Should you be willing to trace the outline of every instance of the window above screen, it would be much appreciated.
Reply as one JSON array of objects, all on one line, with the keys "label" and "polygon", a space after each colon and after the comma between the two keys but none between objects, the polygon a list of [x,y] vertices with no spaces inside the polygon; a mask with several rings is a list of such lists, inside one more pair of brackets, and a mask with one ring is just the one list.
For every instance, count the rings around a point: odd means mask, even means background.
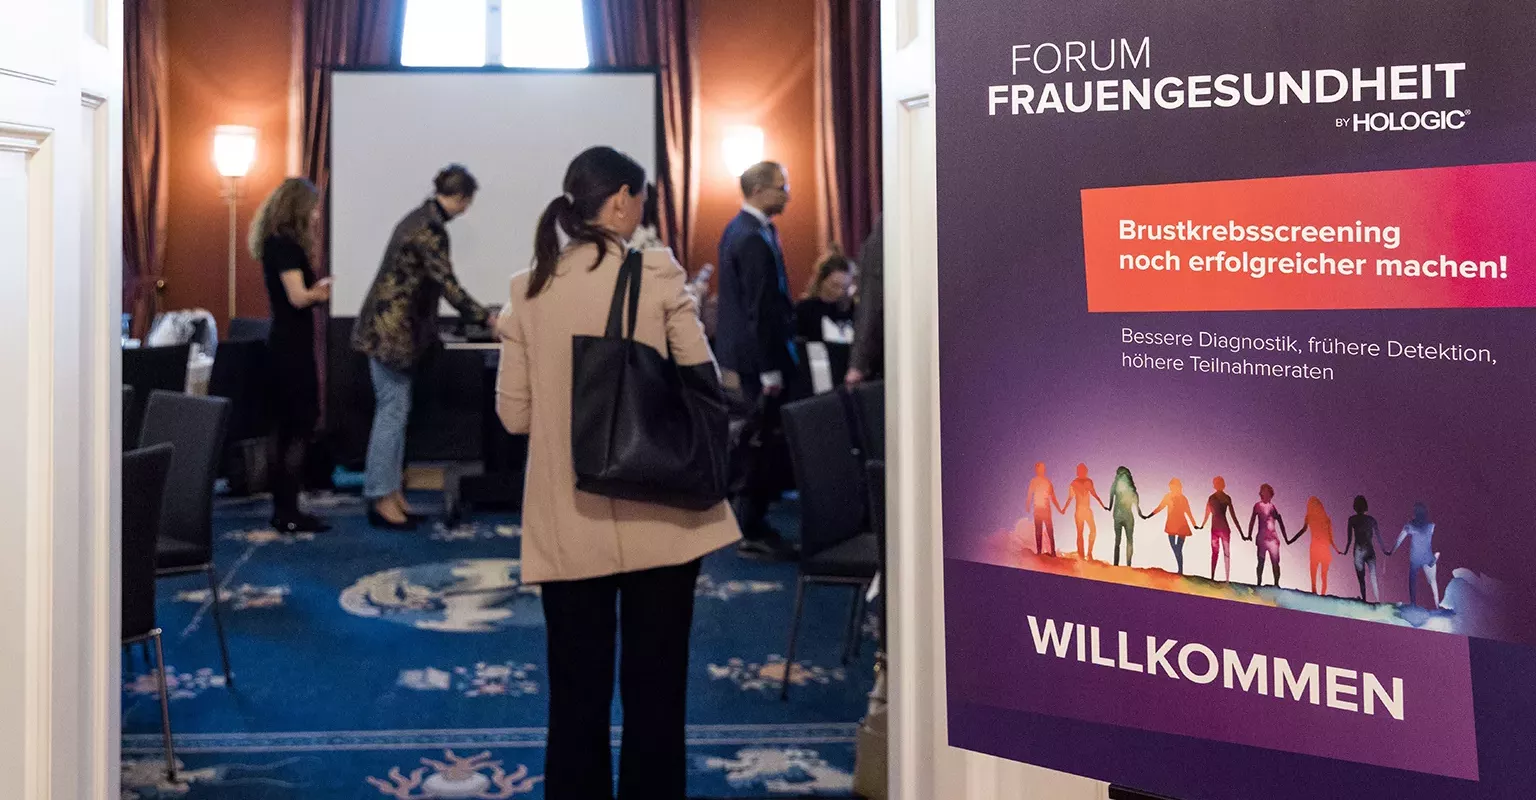
[{"label": "window above screen", "polygon": [[544,68],[587,68],[590,61],[582,0],[502,0],[502,63],[509,67]]},{"label": "window above screen", "polygon": [[484,66],[486,62],[487,0],[407,0],[401,46],[401,61],[404,66],[456,67]]},{"label": "window above screen", "polygon": [[582,0],[408,0],[402,36],[402,65],[410,67],[466,67],[496,64],[517,68],[578,69],[590,66]]}]

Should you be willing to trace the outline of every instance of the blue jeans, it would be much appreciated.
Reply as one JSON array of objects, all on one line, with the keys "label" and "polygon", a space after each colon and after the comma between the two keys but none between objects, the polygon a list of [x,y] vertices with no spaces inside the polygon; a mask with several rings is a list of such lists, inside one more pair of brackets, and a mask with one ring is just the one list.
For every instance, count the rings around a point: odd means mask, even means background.
[{"label": "blue jeans", "polygon": [[377,500],[401,490],[405,457],[406,431],[412,400],[412,375],[397,371],[376,360],[369,359],[370,374],[375,396],[375,409],[366,457],[364,496],[370,500]]}]

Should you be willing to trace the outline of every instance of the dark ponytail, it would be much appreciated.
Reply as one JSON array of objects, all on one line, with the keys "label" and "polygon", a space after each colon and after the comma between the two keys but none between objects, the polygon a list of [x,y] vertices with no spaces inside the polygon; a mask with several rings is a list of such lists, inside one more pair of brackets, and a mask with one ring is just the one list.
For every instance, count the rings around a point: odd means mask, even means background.
[{"label": "dark ponytail", "polygon": [[553,278],[562,251],[559,234],[562,230],[569,239],[569,246],[593,244],[598,246],[598,256],[590,269],[596,269],[602,262],[610,243],[623,248],[623,243],[616,234],[594,223],[604,203],[623,188],[636,195],[646,189],[645,171],[637,162],[613,148],[600,146],[591,148],[578,155],[569,166],[563,182],[563,194],[550,202],[539,218],[535,234],[533,270],[526,295],[530,300],[542,292]]}]

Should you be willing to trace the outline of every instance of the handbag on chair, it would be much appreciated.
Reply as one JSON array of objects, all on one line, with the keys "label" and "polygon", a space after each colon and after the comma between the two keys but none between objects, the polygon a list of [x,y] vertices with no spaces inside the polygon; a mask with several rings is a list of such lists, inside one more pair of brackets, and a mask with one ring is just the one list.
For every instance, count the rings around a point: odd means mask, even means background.
[{"label": "handbag on chair", "polygon": [[[725,500],[728,487],[728,407],[713,363],[683,366],[635,338],[643,266],[640,251],[630,251],[619,271],[604,336],[573,336],[572,449],[578,490],[619,499],[653,503],[690,510],[708,510]],[[627,305],[628,325],[623,324]]]}]

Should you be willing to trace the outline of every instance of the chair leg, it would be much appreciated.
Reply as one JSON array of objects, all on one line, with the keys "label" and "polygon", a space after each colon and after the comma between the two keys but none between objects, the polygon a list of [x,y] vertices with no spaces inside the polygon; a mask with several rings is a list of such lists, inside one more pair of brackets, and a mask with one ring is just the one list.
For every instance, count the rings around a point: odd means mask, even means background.
[{"label": "chair leg", "polygon": [[872,584],[867,583],[860,586],[858,598],[859,602],[858,623],[853,649],[853,657],[856,661],[862,657],[862,647],[864,639],[863,625],[870,610],[868,594]]},{"label": "chair leg", "polygon": [[854,596],[851,601],[852,606],[844,643],[842,658],[842,665],[847,666],[854,658],[860,637],[859,632],[859,619],[863,606],[863,585],[854,585]]},{"label": "chair leg", "polygon": [[227,687],[233,688],[233,680],[226,638],[220,610],[221,602],[214,567],[210,564],[207,568],[206,573],[210,590],[210,598],[212,613],[214,619],[225,679]]},{"label": "chair leg", "polygon": [[157,630],[151,633],[156,654],[159,696],[162,719],[162,729],[168,779],[173,786],[179,781],[173,744],[171,724],[169,712],[169,702],[165,660],[164,659],[161,633]]},{"label": "chair leg", "polygon": [[781,701],[787,701],[794,663],[798,628],[800,623],[804,596],[807,583],[803,575],[798,579],[788,645],[786,649],[786,658],[783,679],[781,685]]}]

